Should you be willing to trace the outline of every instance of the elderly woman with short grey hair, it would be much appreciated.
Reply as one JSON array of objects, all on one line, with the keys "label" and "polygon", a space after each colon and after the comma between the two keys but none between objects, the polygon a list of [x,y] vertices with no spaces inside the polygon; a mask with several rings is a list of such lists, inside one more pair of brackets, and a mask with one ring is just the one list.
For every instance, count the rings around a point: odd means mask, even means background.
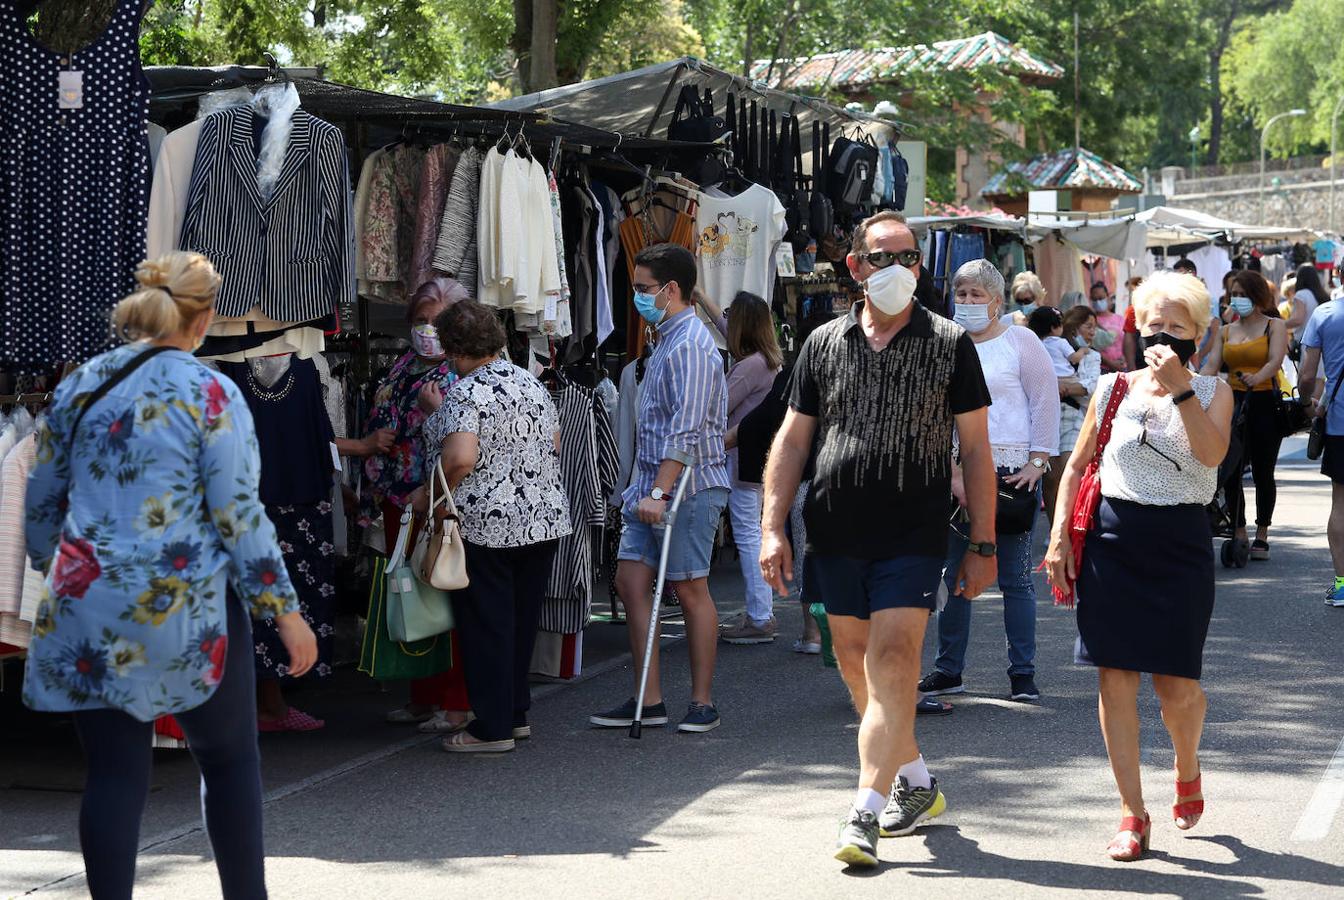
[{"label": "elderly woman with short grey hair", "polygon": [[[1031,535],[1040,501],[1040,484],[1052,456],[1056,455],[1059,436],[1059,399],[1057,383],[1049,356],[1034,332],[1013,324],[1004,316],[1005,294],[1003,276],[991,262],[981,259],[966,263],[954,274],[955,321],[971,334],[993,402],[989,409],[989,437],[999,478],[997,529],[998,582],[1004,599],[1004,620],[1008,646],[1010,697],[1023,702],[1040,698],[1034,679],[1036,604],[1032,578]],[[961,693],[964,689],[962,676],[970,628],[970,603],[958,594],[958,586],[948,581],[948,602],[939,615],[939,650],[934,670],[921,681],[919,690],[928,695]],[[957,511],[950,527],[946,577],[954,580],[970,543],[966,516]],[[966,506],[959,468],[954,472],[953,489],[960,507]]]}]

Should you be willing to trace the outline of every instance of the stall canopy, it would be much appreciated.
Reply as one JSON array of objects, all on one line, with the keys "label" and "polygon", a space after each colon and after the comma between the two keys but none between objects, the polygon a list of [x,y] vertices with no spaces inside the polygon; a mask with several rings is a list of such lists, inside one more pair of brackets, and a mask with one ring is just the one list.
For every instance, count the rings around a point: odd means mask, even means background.
[{"label": "stall canopy", "polygon": [[717,68],[690,56],[624,73],[529,94],[490,104],[494,109],[532,112],[547,111],[554,117],[628,135],[663,137],[672,117],[681,85],[689,83],[712,89],[716,110],[723,111],[729,92],[768,109],[797,116],[803,129],[815,122],[830,123],[834,137],[840,130],[860,131],[895,141],[902,129],[899,123],[839,107],[818,99],[782,91]]},{"label": "stall canopy", "polygon": [[921,233],[931,228],[936,229],[960,226],[977,227],[992,230],[1011,232],[1024,237],[1027,232],[1027,221],[1021,218],[1003,214],[986,214],[963,216],[929,216],[908,218],[907,223],[915,233]]},{"label": "stall canopy", "polygon": [[[236,86],[256,86],[273,76],[293,81],[305,110],[335,124],[360,125],[401,132],[417,128],[459,128],[465,132],[479,131],[496,132],[503,128],[523,127],[531,137],[549,138],[559,137],[570,143],[608,149],[623,144],[628,149],[638,149],[648,141],[629,141],[613,131],[557,119],[538,111],[515,110],[444,103],[428,99],[393,95],[325,80],[316,69],[286,69],[273,72],[266,67],[236,66],[212,67],[146,67],[145,72],[151,87],[151,104],[160,110],[189,106],[203,94]],[[662,148],[680,146],[660,140],[655,146]]]},{"label": "stall canopy", "polygon": [[1162,228],[1207,236],[1211,238],[1222,237],[1231,243],[1242,240],[1295,241],[1306,241],[1316,238],[1315,232],[1302,228],[1267,226],[1251,226],[1212,216],[1193,209],[1168,206],[1161,206],[1137,214],[1135,218],[1148,224],[1150,228]]}]

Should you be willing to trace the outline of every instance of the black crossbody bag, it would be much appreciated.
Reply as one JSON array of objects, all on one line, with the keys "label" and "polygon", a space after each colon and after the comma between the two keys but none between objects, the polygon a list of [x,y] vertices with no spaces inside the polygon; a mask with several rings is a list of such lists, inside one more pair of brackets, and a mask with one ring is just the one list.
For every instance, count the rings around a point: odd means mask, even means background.
[{"label": "black crossbody bag", "polygon": [[1310,427],[1306,455],[1310,460],[1320,460],[1325,446],[1326,432],[1326,426],[1329,410],[1333,405],[1340,389],[1341,384],[1344,384],[1344,371],[1335,380],[1335,385],[1329,402],[1325,408],[1325,414],[1317,417],[1313,420]]}]

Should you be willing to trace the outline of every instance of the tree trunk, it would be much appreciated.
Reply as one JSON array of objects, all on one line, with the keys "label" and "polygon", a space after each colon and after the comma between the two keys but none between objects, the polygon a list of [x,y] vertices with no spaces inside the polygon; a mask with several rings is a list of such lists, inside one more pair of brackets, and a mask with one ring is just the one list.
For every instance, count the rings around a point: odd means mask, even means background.
[{"label": "tree trunk", "polygon": [[743,76],[750,79],[752,72],[752,65],[754,60],[755,36],[755,28],[752,22],[748,21],[744,30],[743,61]]},{"label": "tree trunk", "polygon": [[312,13],[313,23],[316,28],[320,30],[324,28],[327,22],[327,4],[324,2],[317,2],[313,4]]},{"label": "tree trunk", "polygon": [[510,47],[517,59],[519,83],[523,94],[532,92],[531,83],[532,21],[532,0],[513,0],[515,24],[515,28],[510,41]]},{"label": "tree trunk", "polygon": [[1210,106],[1211,119],[1209,140],[1207,147],[1206,166],[1216,166],[1219,160],[1221,137],[1223,126],[1224,112],[1220,81],[1222,52],[1216,49],[1210,52],[1210,89],[1211,93]]},{"label": "tree trunk", "polygon": [[532,0],[531,59],[529,93],[544,90],[558,85],[556,57],[558,18],[558,0]]}]

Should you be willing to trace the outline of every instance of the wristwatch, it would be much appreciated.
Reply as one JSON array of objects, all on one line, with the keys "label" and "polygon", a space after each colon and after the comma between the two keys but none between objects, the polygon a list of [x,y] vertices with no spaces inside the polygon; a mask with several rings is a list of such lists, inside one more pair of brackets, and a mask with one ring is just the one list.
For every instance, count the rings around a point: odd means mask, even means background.
[{"label": "wristwatch", "polygon": [[1033,458],[1029,461],[1032,466],[1047,473],[1051,469],[1048,461],[1040,458]]},{"label": "wristwatch", "polygon": [[996,556],[997,550],[996,544],[989,542],[982,542],[978,543],[970,543],[968,547],[969,551],[981,556],[991,558]]},{"label": "wristwatch", "polygon": [[656,501],[663,501],[668,499],[668,494],[660,488],[655,486],[652,489],[650,493],[650,498]]}]

